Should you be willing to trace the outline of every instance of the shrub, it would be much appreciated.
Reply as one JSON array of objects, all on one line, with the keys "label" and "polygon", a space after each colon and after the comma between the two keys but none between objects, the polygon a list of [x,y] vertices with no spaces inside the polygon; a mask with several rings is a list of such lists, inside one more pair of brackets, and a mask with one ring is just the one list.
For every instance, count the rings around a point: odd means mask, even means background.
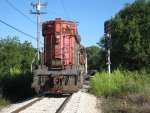
[{"label": "shrub", "polygon": [[113,71],[110,75],[106,72],[98,73],[94,76],[91,82],[92,82],[92,91],[95,95],[100,96],[106,96],[104,97],[113,96],[119,96],[124,95],[130,92],[140,92],[138,91],[142,90],[146,83],[148,83],[149,78],[145,75],[140,75],[136,72],[132,72],[132,73],[128,71],[124,71],[117,70]]},{"label": "shrub", "polygon": [[7,104],[8,103],[3,97],[2,99],[2,95],[0,95],[0,106],[3,106]]},{"label": "shrub", "polygon": [[3,97],[4,99],[5,97],[5,99],[13,102],[14,101],[18,101],[26,98],[29,97],[34,94],[34,91],[31,89],[32,77],[30,73],[25,73],[27,74],[15,75],[6,75],[1,78],[1,82],[0,85],[2,88],[2,92],[1,90]]}]

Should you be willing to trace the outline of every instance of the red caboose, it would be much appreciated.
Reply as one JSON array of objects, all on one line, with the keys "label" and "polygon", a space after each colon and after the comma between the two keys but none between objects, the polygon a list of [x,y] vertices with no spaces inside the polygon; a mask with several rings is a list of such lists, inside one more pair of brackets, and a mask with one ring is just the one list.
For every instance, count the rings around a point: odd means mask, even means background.
[{"label": "red caboose", "polygon": [[55,21],[50,21],[43,23],[42,28],[42,34],[44,38],[44,64],[38,66],[38,68],[33,71],[34,76],[33,84],[32,82],[32,87],[36,89],[34,90],[38,93],[39,91],[51,93],[72,93],[78,91],[78,87],[82,87],[83,83],[83,75],[86,74],[87,63],[86,52],[84,47],[80,45],[80,37],[77,30],[77,23],[70,21],[66,21],[59,19],[61,18],[56,18]]}]

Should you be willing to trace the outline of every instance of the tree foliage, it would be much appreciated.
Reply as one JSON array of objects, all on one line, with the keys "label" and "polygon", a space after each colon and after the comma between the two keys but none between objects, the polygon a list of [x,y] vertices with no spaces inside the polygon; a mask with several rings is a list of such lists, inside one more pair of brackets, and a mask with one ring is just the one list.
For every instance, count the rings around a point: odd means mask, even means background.
[{"label": "tree foliage", "polygon": [[[30,65],[35,53],[34,49],[31,44],[27,41],[26,41],[22,43],[19,41],[18,37],[12,37],[14,38],[8,37],[6,38],[0,38],[0,95],[7,100],[12,101],[16,101],[29,97],[34,94],[32,88],[31,90],[32,77],[30,72]],[[1,102],[1,96],[0,98],[0,104]]]},{"label": "tree foliage", "polygon": [[111,19],[111,25],[112,43],[111,58],[114,69],[116,67],[121,67],[126,68],[130,70],[138,70],[144,68],[150,68],[150,1],[142,0],[137,0],[131,4],[126,4],[126,6],[116,14],[114,18]]},{"label": "tree foliage", "polygon": [[95,46],[91,46],[86,48],[87,52],[88,66],[88,70],[101,70],[104,66],[105,60],[103,59],[105,55],[104,56],[104,51],[99,48],[100,47]]},{"label": "tree foliage", "polygon": [[0,75],[11,74],[16,73],[20,74],[18,73],[24,72],[30,69],[30,67],[31,61],[34,55],[34,49],[31,44],[32,43],[30,43],[26,41],[24,43],[20,43],[19,39],[16,37],[10,38],[12,37],[9,37],[5,38],[1,38],[0,41]]}]

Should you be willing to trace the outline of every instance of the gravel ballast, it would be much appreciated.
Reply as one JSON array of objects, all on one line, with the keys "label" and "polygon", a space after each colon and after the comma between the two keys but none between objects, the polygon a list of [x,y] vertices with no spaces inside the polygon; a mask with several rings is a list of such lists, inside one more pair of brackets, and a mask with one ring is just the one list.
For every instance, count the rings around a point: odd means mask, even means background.
[{"label": "gravel ballast", "polygon": [[20,112],[21,113],[55,113],[57,110],[65,100],[67,97],[55,98],[50,98],[52,97],[49,98],[47,97],[45,98],[29,107],[26,109]]},{"label": "gravel ballast", "polygon": [[61,112],[64,113],[101,113],[101,111],[102,110],[98,109],[97,104],[97,98],[93,95],[79,91],[79,92],[73,94],[72,98],[71,99],[67,104],[63,111]]},{"label": "gravel ballast", "polygon": [[[79,91],[78,92],[73,94],[70,100],[66,105],[66,106],[62,112],[63,113],[101,113],[101,111],[97,106],[97,98],[93,95]],[[31,106],[20,112],[21,113],[55,113],[57,110],[65,100],[67,98],[65,95],[64,97],[60,97],[56,98],[52,97],[46,97],[43,99],[39,101]],[[9,105],[11,106],[6,106],[5,108],[1,109],[0,113],[10,113],[15,110],[24,105],[30,102],[31,100],[26,102],[25,102],[17,104]],[[32,102],[33,100],[32,98]]]},{"label": "gravel ballast", "polygon": [[10,113],[19,108],[35,100],[36,99],[38,98],[36,97],[33,98],[28,100],[23,101],[25,102],[20,102],[13,104],[8,105],[0,109],[0,113]]}]

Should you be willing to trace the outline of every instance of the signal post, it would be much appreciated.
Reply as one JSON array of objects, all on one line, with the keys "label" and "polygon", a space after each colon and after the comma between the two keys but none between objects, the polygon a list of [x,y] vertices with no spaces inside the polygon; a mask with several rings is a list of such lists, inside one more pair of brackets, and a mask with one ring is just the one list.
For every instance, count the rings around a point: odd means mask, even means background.
[{"label": "signal post", "polygon": [[110,75],[111,71],[111,63],[110,56],[111,42],[111,26],[110,21],[105,21],[104,24],[104,30],[105,36],[104,34],[105,38],[105,48],[107,51],[107,63],[106,63],[108,66],[108,72]]}]

